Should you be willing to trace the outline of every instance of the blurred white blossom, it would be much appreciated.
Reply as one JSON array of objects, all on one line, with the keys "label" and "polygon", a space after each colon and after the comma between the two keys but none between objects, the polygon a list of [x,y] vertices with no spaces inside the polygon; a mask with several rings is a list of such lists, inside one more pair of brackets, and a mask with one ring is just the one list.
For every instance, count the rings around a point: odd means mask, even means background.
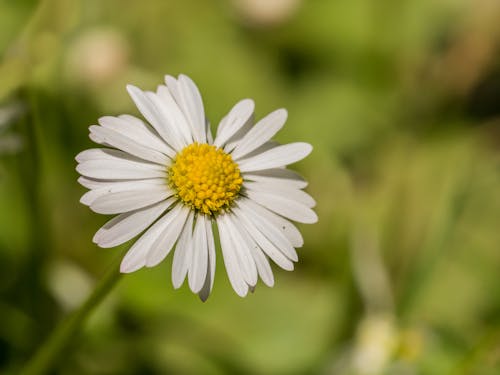
[{"label": "blurred white blossom", "polygon": [[256,26],[271,26],[283,23],[290,19],[296,12],[301,4],[301,0],[275,0],[271,1],[267,0],[233,0],[236,10],[245,21],[250,24]]},{"label": "blurred white blossom", "polygon": [[22,147],[22,139],[18,135],[8,131],[13,122],[22,114],[24,110],[22,105],[19,103],[15,103],[7,105],[0,107],[0,155],[5,154],[9,154],[18,152]]},{"label": "blurred white blossom", "polygon": [[129,55],[129,44],[123,35],[116,30],[108,28],[97,27],[82,33],[73,43],[69,48],[66,63],[66,69],[69,79],[82,83],[90,85],[97,85],[107,83],[112,80],[121,75],[128,65]]},{"label": "blurred white blossom", "polygon": [[355,374],[364,375],[373,375],[382,374],[388,364],[390,363],[391,357],[397,344],[397,330],[394,324],[394,321],[391,315],[379,314],[381,315],[373,315],[365,317],[359,324],[356,336],[355,346],[352,355],[352,367]]},{"label": "blurred white blossom", "polygon": [[88,295],[91,289],[93,282],[89,274],[76,264],[68,261],[57,261],[51,265],[48,274],[48,286],[54,297],[65,311],[69,311],[79,306]]}]

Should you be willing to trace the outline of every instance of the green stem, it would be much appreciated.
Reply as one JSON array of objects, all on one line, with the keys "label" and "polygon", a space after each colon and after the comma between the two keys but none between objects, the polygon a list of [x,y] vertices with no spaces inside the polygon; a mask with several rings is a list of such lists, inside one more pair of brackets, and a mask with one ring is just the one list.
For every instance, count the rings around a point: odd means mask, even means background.
[{"label": "green stem", "polygon": [[21,372],[22,375],[38,375],[48,373],[60,358],[70,342],[81,330],[93,311],[104,299],[118,282],[121,278],[121,274],[115,263],[104,276],[95,287],[95,288],[84,303],[63,320],[55,329],[47,341],[38,350]]}]

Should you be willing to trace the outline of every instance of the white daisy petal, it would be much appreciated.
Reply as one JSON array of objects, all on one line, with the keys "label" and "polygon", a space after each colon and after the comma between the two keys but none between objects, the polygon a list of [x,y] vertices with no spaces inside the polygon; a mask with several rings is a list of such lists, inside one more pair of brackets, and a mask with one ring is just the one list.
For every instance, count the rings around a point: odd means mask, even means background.
[{"label": "white daisy petal", "polygon": [[167,177],[166,171],[145,165],[140,165],[126,161],[102,160],[91,160],[79,164],[76,169],[82,175],[90,178],[99,179],[121,179],[125,180],[158,178],[159,177]]},{"label": "white daisy petal", "polygon": [[143,165],[151,167],[154,169],[160,170],[165,169],[155,163],[152,163],[142,160],[123,151],[109,148],[95,148],[86,150],[78,154],[75,159],[78,163],[82,163],[87,161],[98,160],[120,161],[121,162],[126,161],[136,165]]},{"label": "white daisy petal", "polygon": [[86,177],[97,179],[143,179],[161,177],[166,177],[166,168],[157,164],[147,162],[132,156],[124,152],[117,150],[103,148],[101,149],[91,149],[84,151],[77,155],[75,159],[80,163],[76,168],[78,172]]},{"label": "white daisy petal", "polygon": [[236,147],[232,152],[232,156],[235,161],[253,151],[271,139],[283,126],[287,118],[287,111],[284,109],[278,109],[262,119],[251,129],[248,132],[240,141]]},{"label": "white daisy petal", "polygon": [[243,127],[253,113],[254,109],[254,104],[253,100],[249,99],[244,99],[239,102],[233,107],[229,113],[224,119],[224,127],[219,126],[219,132],[218,132],[214,142],[214,145],[218,147],[223,147],[227,141]]},{"label": "white daisy petal", "polygon": [[178,79],[168,75],[165,78],[165,82],[172,96],[186,118],[194,141],[197,142],[206,142],[205,129],[205,118],[202,100],[196,85],[186,76],[180,75]]},{"label": "white daisy petal", "polygon": [[208,261],[208,242],[206,236],[207,233],[205,228],[206,220],[204,215],[199,215],[196,222],[193,234],[193,252],[188,275],[188,281],[190,288],[194,293],[198,293],[203,286],[206,277]]},{"label": "white daisy petal", "polygon": [[163,165],[166,165],[170,159],[165,155],[159,152],[141,145],[130,138],[110,129],[100,126],[93,125],[89,129],[91,132],[92,140],[98,143],[110,145],[130,154],[142,159]]},{"label": "white daisy petal", "polygon": [[189,214],[189,209],[183,205],[179,204],[171,210],[171,219],[168,223],[169,225],[165,227],[151,248],[146,258],[146,266],[151,267],[155,266],[161,262],[169,253],[177,240]]},{"label": "white daisy petal", "polygon": [[178,79],[178,86],[183,109],[186,116],[189,119],[193,129],[194,140],[202,143],[206,142],[205,123],[205,119],[203,102],[201,96],[197,87],[193,81],[188,76],[181,74]]},{"label": "white daisy petal", "polygon": [[206,124],[206,128],[207,140],[208,144],[213,144],[213,137],[210,125],[210,123],[207,119]]},{"label": "white daisy petal", "polygon": [[160,85],[157,90],[157,94],[163,105],[165,111],[164,115],[168,117],[171,122],[173,130],[178,132],[183,142],[183,144],[187,145],[193,142],[192,133],[189,126],[188,121],[182,112],[172,95],[169,89],[164,85]]},{"label": "white daisy petal", "polygon": [[108,148],[95,148],[89,149],[83,151],[76,155],[75,160],[79,163],[81,163],[92,160],[107,160],[105,159],[114,160],[129,160],[129,155],[121,151],[116,150]]},{"label": "white daisy petal", "polygon": [[154,178],[137,180],[101,179],[94,179],[81,176],[78,181],[81,185],[89,189],[98,190],[104,188],[113,188],[128,185],[126,184],[131,184],[139,186],[146,185],[165,185],[165,178]]},{"label": "white daisy petal", "polygon": [[98,119],[99,124],[104,127],[115,131],[133,140],[144,147],[150,148],[166,155],[172,158],[175,156],[175,151],[168,146],[157,132],[148,125],[145,124],[142,120],[130,115],[121,115],[117,117],[105,116]]},{"label": "white daisy petal", "polygon": [[103,214],[115,214],[127,212],[151,205],[152,204],[162,201],[172,195],[172,192],[164,186],[152,187],[148,189],[144,189],[128,191],[121,191],[104,195],[96,198],[90,206],[91,209],[95,212]]},{"label": "white daisy petal", "polygon": [[166,75],[164,80],[167,87],[173,98],[179,106],[182,101],[180,91],[179,84],[176,78],[172,76],[168,75]]},{"label": "white daisy petal", "polygon": [[258,155],[238,161],[239,168],[242,172],[246,172],[262,170],[279,167],[294,163],[306,157],[312,150],[312,146],[307,143],[299,142],[277,146]]},{"label": "white daisy petal", "polygon": [[[241,224],[240,220],[233,215],[232,220],[235,230],[240,234],[240,238],[242,247],[248,249],[249,253],[253,260],[256,267],[256,271],[260,276],[266,285],[271,286],[274,284],[274,279],[271,268],[267,259],[253,237],[249,235],[248,231]],[[255,285],[256,281],[255,279],[255,283],[250,283],[250,286]]]},{"label": "white daisy petal", "polygon": [[315,212],[307,206],[287,197],[249,190],[245,193],[248,198],[277,213],[278,214],[290,219],[298,222],[311,224],[317,222],[318,218]]},{"label": "white daisy petal", "polygon": [[131,97],[139,110],[146,119],[153,127],[168,145],[172,147],[179,146],[178,141],[174,134],[168,132],[168,127],[156,104],[151,99],[155,93],[147,93],[132,85],[127,85],[127,89]]},{"label": "white daisy petal", "polygon": [[79,177],[77,181],[83,186],[88,189],[92,189],[100,187],[101,182],[98,180],[90,179],[82,176],[80,177]]},{"label": "white daisy petal", "polygon": [[245,280],[249,286],[255,286],[257,281],[257,269],[249,247],[249,243],[245,241],[241,232],[242,232],[234,223],[234,221],[230,215],[224,215],[228,229],[234,245],[234,251],[238,260]]},{"label": "white daisy petal", "polygon": [[245,200],[243,204],[247,203],[257,214],[263,217],[269,221],[273,226],[279,229],[292,245],[295,248],[302,247],[304,242],[302,236],[296,226],[286,219],[263,207],[255,203],[250,200]]},{"label": "white daisy petal", "polygon": [[223,219],[224,215],[219,215],[217,218],[217,223],[224,263],[228,277],[233,288],[239,296],[244,297],[248,292],[248,285],[245,281],[237,258],[234,252],[235,243],[233,244],[225,219]]},{"label": "white daisy petal", "polygon": [[153,179],[136,180],[126,181],[105,181],[83,180],[88,186],[89,184],[94,187],[80,198],[80,202],[89,206],[98,198],[106,195],[112,193],[127,191],[147,190],[152,188],[164,189],[170,191],[172,196],[173,194],[168,187],[166,187],[164,179]]},{"label": "white daisy petal", "polygon": [[[254,157],[254,156],[258,156],[263,153],[270,150],[282,145],[280,143],[273,141],[268,141],[261,146],[259,147],[255,150],[246,155],[243,159],[250,159]],[[249,171],[252,173],[256,172],[260,172],[261,170],[257,171]],[[284,170],[285,166],[281,166],[277,168],[283,168]],[[272,169],[274,168],[269,168]]]},{"label": "white daisy petal", "polygon": [[275,226],[272,222],[266,219],[263,215],[259,214],[259,211],[254,208],[255,203],[247,199],[241,199],[237,202],[240,207],[240,216],[243,215],[252,221],[253,224],[281,251],[291,260],[296,261],[298,257],[295,249],[279,227]]},{"label": "white daisy petal", "polygon": [[174,219],[174,218],[178,216],[181,206],[180,204],[179,204],[169,211],[163,216],[145,232],[129,250],[122,261],[120,267],[120,271],[123,273],[131,273],[145,266],[146,266],[146,261],[148,254],[151,250],[153,245],[159,237],[169,226]]},{"label": "white daisy petal", "polygon": [[268,260],[264,254],[258,246],[252,246],[251,249],[253,258],[254,258],[258,273],[263,282],[268,286],[271,287],[274,285],[274,276],[270,265]]},{"label": "white daisy petal", "polygon": [[139,239],[127,252],[122,261],[120,265],[120,273],[131,273],[136,271],[145,266],[145,257],[148,250],[148,244],[146,240],[148,238],[143,236],[139,238]]},{"label": "white daisy petal", "polygon": [[254,114],[253,112],[246,122],[226,143],[224,147],[224,151],[228,153],[231,153],[239,143],[242,138],[248,133],[253,126],[254,124]]},{"label": "white daisy petal", "polygon": [[172,270],[172,282],[175,289],[178,289],[183,283],[188,271],[192,256],[193,248],[193,231],[194,211],[191,211],[185,224],[176,246],[173,259]]},{"label": "white daisy petal", "polygon": [[155,108],[161,120],[162,125],[164,129],[166,140],[172,146],[174,150],[179,151],[183,149],[189,142],[184,139],[180,131],[180,126],[174,122],[181,120],[173,116],[175,110],[180,111],[177,105],[173,100],[169,101],[165,96],[161,99],[155,92],[145,92],[146,97],[148,98]]},{"label": "white daisy petal", "polygon": [[292,188],[283,184],[279,183],[261,182],[245,182],[245,187],[248,191],[261,192],[267,195],[271,195],[279,197],[285,197],[288,199],[304,205],[310,208],[314,207],[316,204],[315,200],[308,194],[300,189]]},{"label": "white daisy petal", "polygon": [[266,255],[271,259],[280,267],[284,269],[289,271],[293,270],[294,266],[292,261],[270,241],[267,238],[252,222],[247,216],[244,211],[235,209],[235,216],[238,221],[243,228],[249,233],[259,246]]},{"label": "white daisy petal", "polygon": [[207,234],[208,248],[208,263],[206,279],[202,288],[198,294],[200,298],[203,302],[207,300],[210,294],[213,287],[216,264],[216,258],[214,238],[213,233],[211,221],[207,219],[206,225],[205,226]]},{"label": "white daisy petal", "polygon": [[93,242],[103,248],[108,248],[117,246],[131,239],[140,233],[152,224],[175,200],[175,198],[171,198],[142,209],[130,212],[124,213],[113,218],[97,231],[93,238]]},{"label": "white daisy petal", "polygon": [[243,174],[244,179],[247,180],[261,182],[265,182],[281,184],[291,187],[302,189],[307,187],[307,182],[297,173],[291,170],[284,168],[274,168],[260,171],[248,172]]}]

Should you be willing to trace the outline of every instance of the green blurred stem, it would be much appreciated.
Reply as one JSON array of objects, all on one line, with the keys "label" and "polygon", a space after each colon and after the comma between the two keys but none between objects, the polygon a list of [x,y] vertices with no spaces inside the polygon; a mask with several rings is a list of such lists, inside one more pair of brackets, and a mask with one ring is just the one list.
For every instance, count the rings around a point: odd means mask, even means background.
[{"label": "green blurred stem", "polygon": [[60,358],[71,342],[74,337],[80,333],[86,322],[94,310],[105,298],[112,290],[116,286],[122,275],[117,264],[113,264],[101,280],[97,284],[92,292],[83,304],[78,309],[74,311],[59,324],[48,339],[38,350],[20,373],[24,375],[37,375],[49,373]]}]

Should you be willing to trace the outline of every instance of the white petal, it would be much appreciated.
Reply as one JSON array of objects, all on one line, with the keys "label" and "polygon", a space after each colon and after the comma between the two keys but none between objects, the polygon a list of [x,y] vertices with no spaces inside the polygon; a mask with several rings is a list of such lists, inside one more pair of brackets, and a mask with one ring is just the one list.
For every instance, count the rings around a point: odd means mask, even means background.
[{"label": "white petal", "polygon": [[166,182],[164,178],[159,179],[157,178],[152,179],[136,180],[125,181],[121,180],[109,181],[84,179],[86,178],[80,178],[81,180],[87,187],[93,189],[86,193],[81,197],[80,202],[86,205],[90,205],[99,197],[112,193],[124,191],[132,191],[147,190],[153,187],[154,188],[170,190],[166,185]]},{"label": "white petal", "polygon": [[253,127],[254,123],[254,114],[253,112],[246,122],[226,143],[224,147],[224,151],[227,153],[231,153],[239,143],[242,138],[247,134],[249,130]]},{"label": "white petal", "polygon": [[91,132],[92,138],[96,143],[107,144],[119,149],[130,154],[143,159],[149,161],[163,165],[166,165],[170,159],[164,154],[150,148],[143,146],[132,139],[114,130],[99,126],[94,125],[89,128]]},{"label": "white petal", "polygon": [[233,107],[229,113],[224,119],[223,126],[219,125],[218,131],[214,143],[214,145],[220,148],[224,146],[227,141],[243,127],[248,120],[252,114],[254,110],[254,104],[253,100],[249,99],[244,99],[239,102]]},{"label": "white petal", "polygon": [[98,197],[89,207],[95,212],[103,214],[114,214],[132,211],[161,201],[172,195],[172,191],[164,186],[152,186],[151,188],[142,190],[124,191],[120,191],[115,193],[111,193]]},{"label": "white petal", "polygon": [[150,96],[152,95],[144,92],[138,88],[132,85],[127,85],[127,89],[131,97],[139,110],[148,121],[158,133],[164,140],[169,145],[175,148],[176,138],[172,134],[168,132],[168,128],[165,123],[165,120],[157,107],[155,103],[152,102]]},{"label": "white petal", "polygon": [[80,198],[80,203],[89,206],[98,198],[108,193],[109,192],[105,189],[100,188],[98,189],[94,189],[87,192]]},{"label": "white petal", "polygon": [[248,292],[248,285],[243,278],[241,269],[233,249],[235,245],[233,244],[225,220],[222,218],[226,215],[219,215],[217,218],[217,223],[223,257],[224,262],[227,274],[231,284],[236,293],[243,298]]},{"label": "white petal", "polygon": [[[266,285],[270,286],[274,285],[274,279],[271,268],[267,259],[253,237],[248,232],[242,224],[240,220],[236,215],[232,215],[231,219],[235,228],[241,236],[240,243],[246,246],[253,261],[252,263],[256,265],[256,270]],[[256,282],[256,279],[254,283],[250,283],[250,286],[254,286]],[[246,248],[242,245],[242,249]]]},{"label": "white petal", "polygon": [[272,222],[268,220],[255,209],[256,203],[248,199],[240,199],[237,204],[241,207],[240,212],[244,214],[247,218],[251,220],[256,227],[282,252],[289,258],[295,262],[298,258],[295,248],[293,247],[280,228],[275,226]]},{"label": "white petal", "polygon": [[198,215],[193,234],[193,250],[190,269],[189,267],[188,279],[189,285],[193,293],[198,293],[203,286],[207,274],[208,258],[208,249],[207,234],[205,226],[206,224],[206,220],[204,215]]},{"label": "white petal", "polygon": [[[295,248],[303,246],[304,241],[300,232],[295,225],[288,220],[261,206],[249,200],[245,200],[246,204],[247,202],[257,214],[260,215],[266,219],[275,227],[280,230],[292,245]],[[297,260],[296,258],[293,260]]]},{"label": "white petal", "polygon": [[151,250],[153,245],[164,231],[169,228],[170,225],[174,218],[179,216],[179,212],[183,205],[179,204],[169,211],[147,230],[134,244],[127,253],[121,263],[120,270],[123,273],[131,273],[145,266],[147,257]]},{"label": "white petal", "polygon": [[169,219],[168,226],[165,227],[152,246],[146,258],[146,266],[151,267],[155,266],[161,262],[169,253],[177,240],[189,214],[190,209],[180,203],[170,212],[171,216]]},{"label": "white petal", "polygon": [[93,189],[97,188],[102,187],[102,182],[99,180],[90,179],[82,176],[80,176],[77,181],[83,186],[88,189]]},{"label": "white petal", "polygon": [[285,198],[296,202],[306,206],[310,208],[314,207],[316,204],[315,200],[308,194],[302,190],[287,186],[281,183],[263,182],[245,182],[244,186],[246,190],[250,191],[266,193],[268,195],[273,195],[279,197],[285,197]]},{"label": "white petal", "polygon": [[193,131],[194,140],[201,143],[206,143],[205,122],[205,116],[203,102],[199,90],[195,84],[188,76],[181,74],[178,79],[178,86],[182,105],[181,106],[185,115],[191,124]]},{"label": "white petal", "polygon": [[292,271],[294,267],[292,261],[284,255],[284,253],[271,243],[252,222],[242,210],[236,209],[235,208],[234,213],[239,223],[249,234],[256,242],[265,254],[271,258],[277,265],[286,270]]},{"label": "white petal", "polygon": [[148,125],[145,124],[142,120],[130,115],[121,115],[117,117],[107,116],[99,118],[99,124],[104,127],[120,133],[132,139],[142,146],[147,147],[167,155],[171,158],[175,156],[175,151],[169,147],[157,132]]},{"label": "white petal", "polygon": [[90,149],[82,152],[76,156],[76,160],[80,163],[76,168],[79,173],[89,178],[110,180],[113,179],[143,179],[161,177],[166,177],[166,167],[144,161],[119,150],[109,149]]},{"label": "white petal", "polygon": [[[247,160],[245,159],[250,159],[255,156],[257,156],[265,152],[273,149],[279,146],[281,146],[281,144],[275,141],[268,141],[259,147],[255,150],[246,155],[244,156],[246,157],[239,159],[241,160],[242,159]],[[277,168],[283,169],[286,167],[285,166],[281,166]],[[254,170],[250,172],[254,173]],[[260,169],[259,171],[256,172],[260,172]]]},{"label": "white petal", "polygon": [[180,108],[187,121],[194,141],[202,143],[206,143],[205,126],[205,118],[202,100],[197,87],[188,76],[180,75],[178,80],[171,76],[167,75],[165,78],[165,82],[172,96],[177,104]]},{"label": "white petal", "polygon": [[91,148],[83,151],[76,155],[75,160],[80,163],[87,161],[94,160],[111,160],[128,161],[142,165],[148,165],[153,166],[158,169],[159,168],[157,164],[153,164],[140,159],[126,152],[112,148]]},{"label": "white petal", "polygon": [[175,200],[175,198],[171,198],[169,199],[146,208],[122,214],[115,217],[109,221],[97,231],[93,239],[93,242],[104,248],[114,247],[128,241],[143,231],[157,219]]},{"label": "white petal", "polygon": [[300,142],[278,146],[252,157],[238,161],[240,171],[245,172],[269,169],[284,166],[298,161],[306,157],[312,150],[312,146],[306,143]]},{"label": "white petal", "polygon": [[249,286],[255,286],[257,282],[257,269],[249,248],[249,244],[242,235],[241,231],[234,223],[234,218],[229,214],[225,214],[225,218],[228,229],[234,245],[233,251],[234,251],[239,263],[243,276],[245,280]]},{"label": "white petal", "polygon": [[[171,103],[160,98],[156,93],[152,92],[145,92],[146,97],[149,99],[154,106],[161,120],[167,142],[177,151],[179,151],[185,147],[189,143],[182,137],[181,130],[178,125],[175,123],[175,119],[172,115],[172,108],[175,108],[179,110],[176,103]],[[172,107],[168,105],[172,104]]]},{"label": "white petal", "polygon": [[206,124],[206,128],[207,140],[208,144],[213,144],[213,138],[211,129],[209,121],[207,119]]},{"label": "white petal", "polygon": [[253,151],[271,139],[282,127],[286,121],[287,117],[287,111],[284,109],[278,109],[262,119],[241,139],[239,143],[233,151],[232,154],[233,159],[237,160],[242,157]]},{"label": "white petal", "polygon": [[180,108],[171,94],[170,90],[164,85],[160,85],[157,90],[157,94],[159,98],[162,102],[164,108],[167,113],[166,114],[169,118],[173,127],[179,134],[185,145],[193,143],[193,138],[188,121]]},{"label": "white petal", "polygon": [[272,270],[268,260],[260,248],[257,246],[251,248],[253,258],[254,258],[258,273],[263,282],[268,286],[271,287],[274,285],[274,278]]},{"label": "white petal", "polygon": [[243,179],[260,182],[266,182],[283,184],[287,186],[302,189],[307,186],[307,182],[297,173],[291,170],[284,168],[274,168],[260,171],[248,172],[243,174]]},{"label": "white petal", "polygon": [[318,219],[316,213],[307,206],[291,199],[287,197],[249,190],[248,189],[245,193],[248,198],[277,213],[278,214],[295,221],[303,223],[315,223]]},{"label": "white petal", "polygon": [[161,177],[166,178],[167,176],[166,171],[159,170],[155,168],[146,167],[127,162],[113,161],[89,160],[91,161],[84,162],[78,165],[76,169],[79,173],[87,177],[98,179],[120,179],[124,180],[141,179],[157,178]]},{"label": "white petal", "polygon": [[175,101],[179,106],[182,101],[180,91],[179,84],[176,78],[172,76],[166,74],[165,79],[165,83],[171,95]]},{"label": "white petal", "polygon": [[140,237],[138,241],[128,250],[122,261],[120,265],[120,273],[131,273],[136,271],[145,266],[145,257],[149,248],[150,244],[146,240],[142,241],[144,237]]},{"label": "white petal", "polygon": [[75,160],[79,163],[81,163],[92,160],[97,160],[108,159],[113,160],[117,159],[121,160],[126,159],[124,160],[129,160],[129,155],[125,152],[112,149],[108,148],[91,148],[93,149],[88,149],[81,152],[75,156]]},{"label": "white petal", "polygon": [[191,211],[187,219],[183,229],[176,246],[172,266],[172,282],[175,289],[179,288],[183,283],[188,271],[191,261],[193,250],[193,231],[194,211]]},{"label": "white petal", "polygon": [[198,293],[200,298],[203,302],[207,300],[210,294],[213,287],[216,264],[216,258],[214,238],[213,233],[211,220],[207,219],[207,222],[205,226],[207,234],[208,248],[208,265],[206,278],[203,286],[199,293]]}]

